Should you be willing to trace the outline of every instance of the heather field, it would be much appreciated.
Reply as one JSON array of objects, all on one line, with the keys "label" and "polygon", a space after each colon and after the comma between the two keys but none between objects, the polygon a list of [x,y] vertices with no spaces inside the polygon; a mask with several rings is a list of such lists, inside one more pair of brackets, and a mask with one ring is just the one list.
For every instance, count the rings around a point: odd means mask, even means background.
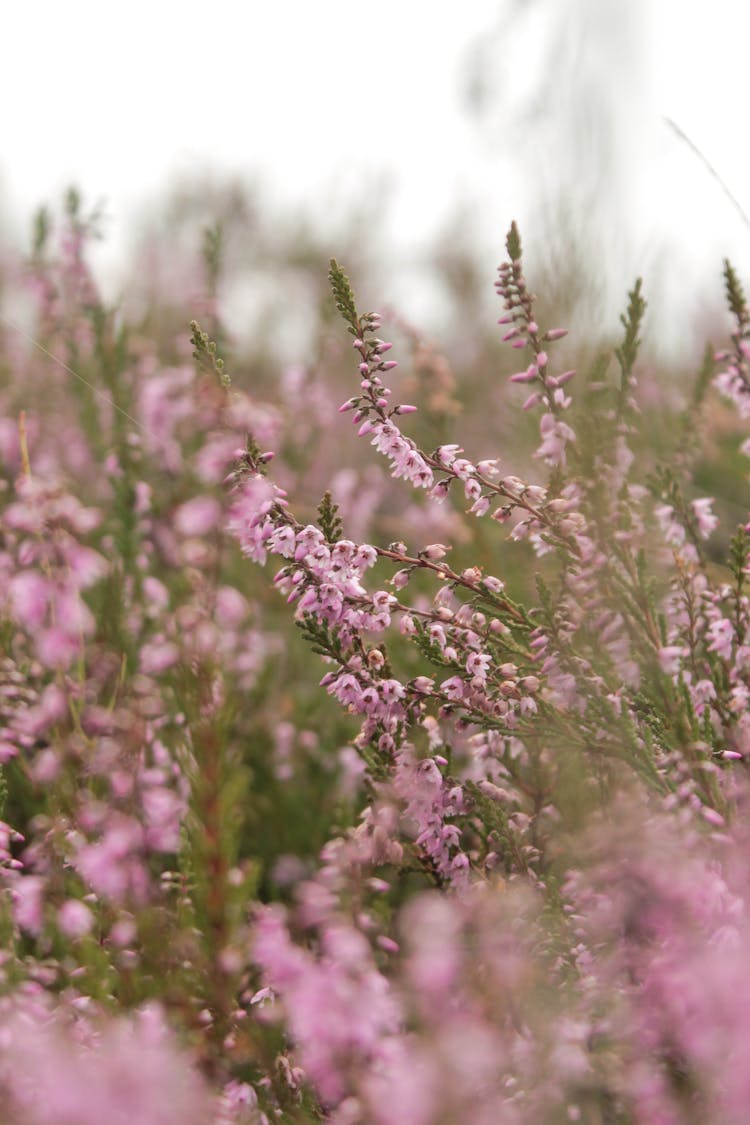
[{"label": "heather field", "polygon": [[[265,1125],[277,1122],[382,1125],[744,1125],[750,1118],[750,844],[747,767],[750,750],[750,308],[729,262],[706,279],[707,305],[725,293],[726,313],[691,362],[668,366],[649,345],[648,277],[623,294],[620,326],[568,333],[588,295],[572,276],[523,264],[536,235],[510,224],[494,278],[447,251],[432,262],[446,330],[428,335],[383,301],[381,276],[357,227],[335,247],[295,226],[276,239],[235,199],[182,205],[167,236],[144,240],[120,299],[104,298],[91,261],[99,220],[74,190],[58,208],[39,212],[26,250],[5,252],[0,264],[0,1113],[1,1125]],[[248,245],[260,263],[243,291],[236,278]],[[236,331],[238,293],[246,303],[246,333]]]}]

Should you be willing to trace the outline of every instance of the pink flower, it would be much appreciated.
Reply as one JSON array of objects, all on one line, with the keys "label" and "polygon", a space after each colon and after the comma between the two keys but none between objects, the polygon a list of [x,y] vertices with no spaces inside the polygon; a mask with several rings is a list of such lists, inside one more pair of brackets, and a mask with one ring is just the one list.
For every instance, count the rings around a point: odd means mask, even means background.
[{"label": "pink flower", "polygon": [[81,900],[69,899],[57,911],[57,924],[63,934],[73,940],[77,940],[89,933],[93,925],[94,919],[88,907]]},{"label": "pink flower", "polygon": [[699,533],[703,539],[708,538],[718,525],[718,518],[712,513],[711,508],[714,499],[710,498],[703,498],[692,501],[691,506],[698,528]]},{"label": "pink flower", "polygon": [[146,789],[142,796],[142,802],[146,826],[145,843],[151,850],[162,853],[179,851],[181,822],[185,811],[185,802],[174,790],[157,785]]},{"label": "pink flower", "polygon": [[87,587],[97,581],[106,572],[106,563],[104,558],[97,552],[72,540],[66,547],[66,560],[72,582],[79,588]]},{"label": "pink flower", "polygon": [[440,689],[451,701],[462,701],[468,693],[468,688],[464,680],[459,676],[452,676],[441,683]]},{"label": "pink flower", "polygon": [[439,447],[437,451],[437,459],[446,467],[451,467],[457,456],[463,451],[461,447],[455,444],[447,444]]},{"label": "pink flower", "polygon": [[720,618],[710,624],[708,631],[711,642],[708,647],[710,651],[717,653],[722,659],[730,660],[735,636],[732,622],[724,618]]},{"label": "pink flower", "polygon": [[7,1032],[0,1050],[5,1095],[22,1114],[13,1118],[35,1125],[89,1125],[137,1123],[141,1125],[202,1125],[215,1119],[210,1097],[201,1079],[174,1044],[160,1009],[154,1005],[142,1009],[128,1018],[103,1020],[95,1035],[82,1018],[75,1024],[28,1011],[19,1005],[19,1011],[6,1013],[3,1022]]},{"label": "pink flower", "polygon": [[379,689],[382,698],[387,705],[392,705],[397,703],[404,698],[405,692],[404,686],[397,680],[393,679],[387,679],[379,682]]},{"label": "pink flower", "polygon": [[482,681],[486,681],[488,671],[491,664],[491,657],[485,653],[477,653],[473,652],[468,657],[466,663],[466,668],[469,675]]},{"label": "pink flower", "polygon": [[43,922],[43,903],[44,881],[40,876],[30,875],[23,875],[13,884],[13,912],[15,920],[20,927],[36,936],[41,933]]},{"label": "pink flower", "polygon": [[169,641],[155,641],[144,644],[140,653],[140,670],[147,675],[159,675],[177,663],[180,657],[180,651],[177,645]]},{"label": "pink flower", "polygon": [[668,505],[659,505],[654,509],[654,513],[660,526],[660,528],[668,544],[678,547],[684,543],[685,539],[685,530],[677,520],[675,516],[674,509]]},{"label": "pink flower", "polygon": [[534,456],[544,459],[549,464],[555,466],[564,466],[566,462],[565,450],[567,443],[576,441],[576,436],[571,427],[551,413],[547,413],[542,418],[540,424],[540,430],[542,442]]},{"label": "pink flower", "polygon": [[679,671],[682,657],[686,654],[683,646],[671,645],[660,647],[658,654],[661,670],[667,675],[672,676],[676,676]]},{"label": "pink flower", "polygon": [[219,526],[221,511],[221,507],[218,501],[214,498],[206,496],[199,496],[183,504],[177,509],[174,519],[175,528],[181,536],[202,537],[216,531]]},{"label": "pink flower", "polygon": [[54,669],[67,669],[78,656],[81,650],[81,645],[79,637],[65,630],[57,628],[52,628],[41,631],[37,634],[35,647],[38,658],[46,667]]},{"label": "pink flower", "polygon": [[27,629],[32,631],[40,627],[47,612],[49,601],[49,581],[36,571],[32,570],[25,570],[13,576],[10,582],[10,593],[12,609],[17,621]]}]

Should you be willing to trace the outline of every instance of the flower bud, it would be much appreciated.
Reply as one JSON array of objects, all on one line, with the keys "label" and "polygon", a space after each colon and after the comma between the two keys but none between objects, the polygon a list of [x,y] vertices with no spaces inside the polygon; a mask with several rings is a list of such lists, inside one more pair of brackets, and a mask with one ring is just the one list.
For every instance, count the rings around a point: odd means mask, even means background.
[{"label": "flower bud", "polygon": [[450,547],[440,543],[435,543],[427,546],[420,554],[424,557],[433,561],[437,561],[445,557]]},{"label": "flower bud", "polygon": [[410,568],[405,568],[396,572],[391,579],[391,584],[393,588],[399,590],[405,587],[409,580],[410,574]]}]

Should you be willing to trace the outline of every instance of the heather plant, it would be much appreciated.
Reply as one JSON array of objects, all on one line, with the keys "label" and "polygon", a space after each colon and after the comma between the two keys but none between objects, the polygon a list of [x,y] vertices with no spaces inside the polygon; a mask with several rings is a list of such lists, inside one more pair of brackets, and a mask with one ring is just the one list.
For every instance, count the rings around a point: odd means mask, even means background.
[{"label": "heather plant", "polygon": [[[156,1000],[187,1037],[201,1037],[200,1064],[222,1088],[223,1065],[218,1059],[248,1003],[247,910],[258,888],[274,879],[273,863],[286,857],[303,867],[324,841],[334,810],[346,822],[352,797],[339,783],[335,744],[332,763],[322,759],[321,738],[274,685],[284,647],[263,621],[263,606],[235,581],[228,541],[221,531],[226,495],[220,483],[248,425],[267,437],[278,433],[278,412],[237,395],[228,413],[195,341],[165,363],[149,340],[103,305],[85,259],[93,223],[70,196],[58,247],[50,248],[51,225],[40,218],[33,257],[17,269],[39,325],[32,352],[14,357],[18,366],[4,389],[6,425],[4,429],[2,751],[5,791],[3,933],[7,940],[6,987],[21,990],[42,978],[48,992],[70,992],[67,1007],[100,1021],[107,1011],[137,1009]],[[321,791],[320,805],[304,810],[300,792]],[[248,791],[252,779],[261,791],[251,810]],[[297,794],[295,817],[283,812]],[[241,1082],[238,1105],[250,1096]]]},{"label": "heather plant", "polygon": [[[694,842],[728,828],[740,788],[733,763],[743,761],[747,528],[736,530],[723,574],[709,570],[703,545],[717,526],[710,498],[686,494],[690,459],[673,449],[681,473],[660,461],[634,456],[639,409],[635,371],[645,306],[639,281],[631,292],[615,352],[616,373],[608,382],[609,357],[600,356],[582,381],[582,407],[576,420],[571,389],[576,372],[552,362],[563,328],[540,328],[524,273],[519,234],[513,225],[507,239],[508,260],[499,268],[504,340],[521,355],[525,366],[510,378],[530,391],[524,410],[540,410],[539,439],[533,458],[547,470],[533,481],[505,473],[497,456],[474,461],[455,442],[439,445],[431,453],[402,431],[402,419],[417,410],[391,395],[391,345],[379,337],[378,314],[360,314],[347,277],[334,260],[329,271],[335,301],[352,337],[358,390],[339,407],[387,461],[392,474],[442,502],[455,493],[478,520],[489,518],[510,528],[510,540],[529,540],[539,561],[536,600],[512,598],[503,577],[477,565],[454,569],[447,560],[449,545],[376,545],[351,541],[326,496],[316,525],[297,520],[285,493],[268,474],[269,455],[250,443],[232,478],[231,524],[246,556],[264,564],[274,554],[282,562],[273,582],[294,607],[302,633],[329,666],[320,684],[363,723],[355,743],[366,767],[371,800],[348,847],[357,846],[332,877],[326,862],[320,876],[328,893],[305,883],[299,890],[296,924],[319,935],[318,965],[286,939],[278,910],[261,921],[257,951],[270,986],[283,1004],[301,1059],[327,1102],[341,1102],[341,1120],[393,1118],[372,1102],[373,1084],[388,1073],[394,1027],[404,1026],[388,1007],[363,998],[375,988],[362,933],[370,945],[390,950],[381,910],[348,923],[352,948],[361,948],[355,969],[346,973],[352,1016],[347,1021],[330,1000],[331,1028],[320,1028],[322,1002],[310,980],[323,972],[334,996],[341,988],[341,925],[351,909],[351,870],[418,872],[448,898],[448,932],[467,923],[462,914],[499,879],[532,887],[542,896],[548,943],[569,941],[579,834],[608,809],[621,789],[644,787],[656,823],[668,809],[674,813],[675,832],[693,824]],[[533,1042],[537,1062],[521,1080],[500,1043],[486,1044],[487,1106],[460,1091],[460,1074],[478,1089],[468,1057],[449,1081],[455,1104],[446,1119],[496,1120],[555,1117],[566,1099],[575,1120],[584,1111],[571,1092],[563,1093],[571,1078],[592,1086],[582,1098],[588,1113],[642,1114],[641,1094],[628,1090],[621,1059],[608,1057],[609,1074],[596,1074],[597,1021],[609,1016],[566,1012],[562,1021],[573,1019],[577,1046],[569,1046],[571,1075],[560,1074],[551,1102],[539,1075],[548,1075],[556,1050],[519,1020],[515,1033]],[[716,385],[743,407],[746,310],[734,271],[725,267],[729,302],[737,324],[733,350]],[[435,1120],[452,1101],[438,1080],[448,1063],[403,1066],[411,1081],[415,1122]],[[654,1097],[690,1113],[692,1091],[673,1092],[678,1083],[656,1069]],[[547,987],[583,951],[557,953]],[[415,586],[425,572],[439,587],[430,600]],[[481,1057],[483,1028],[468,1055]],[[314,1032],[306,1014],[309,1004],[316,1013]]]},{"label": "heather plant", "polygon": [[[616,344],[572,340],[545,316],[528,282],[515,223],[496,282],[501,343],[473,379],[397,314],[362,313],[343,268],[331,261],[330,290],[301,361],[272,381],[273,356],[233,348],[220,303],[227,240],[220,220],[210,225],[175,294],[152,285],[147,311],[106,305],[87,257],[100,220],[71,192],[61,217],[39,213],[31,255],[4,266],[29,330],[4,315],[1,364],[0,812],[0,1105],[8,1122],[376,1122],[689,1122],[746,1120],[747,863],[748,527],[739,489],[745,475],[750,315],[736,272],[724,267],[733,326],[728,348],[706,355],[692,386],[675,397],[640,353],[647,306],[640,281],[631,289]],[[725,481],[714,511],[704,480]],[[384,325],[408,356],[401,371]]]}]

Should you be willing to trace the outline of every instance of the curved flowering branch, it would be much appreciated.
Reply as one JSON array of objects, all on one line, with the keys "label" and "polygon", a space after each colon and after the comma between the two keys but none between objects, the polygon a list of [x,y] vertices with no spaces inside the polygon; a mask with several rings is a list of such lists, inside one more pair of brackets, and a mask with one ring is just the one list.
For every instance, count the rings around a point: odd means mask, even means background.
[{"label": "curved flowering branch", "polygon": [[[429,694],[452,707],[463,704],[472,712],[510,718],[515,699],[527,714],[535,707],[529,695],[538,691],[538,679],[529,672],[516,679],[518,668],[507,659],[496,658],[514,628],[528,635],[531,626],[524,612],[504,594],[502,581],[470,567],[459,574],[441,560],[446,548],[435,543],[416,556],[408,554],[403,543],[379,548],[342,539],[329,543],[319,527],[299,523],[290,512],[284,491],[259,472],[260,463],[248,454],[236,476],[230,527],[248,556],[263,564],[269,552],[286,560],[273,582],[296,608],[296,614],[321,654],[337,661],[340,671],[325,675],[323,685],[343,706],[367,717],[364,732],[368,740],[378,731],[378,749],[391,754],[400,725],[415,720]],[[442,665],[456,672],[439,686],[423,677],[406,686],[384,673],[386,662],[379,649],[366,646],[364,635],[382,633],[390,627],[395,613],[401,616],[401,633],[422,637]],[[443,582],[434,612],[406,605],[387,589],[368,593],[362,578],[380,556],[400,566],[392,582],[402,588],[413,571],[422,568],[436,574]],[[456,589],[472,595],[472,602],[451,609],[446,603]],[[512,648],[530,664],[534,658],[526,646]],[[494,624],[479,609],[482,605],[494,615]],[[501,698],[491,699],[495,687]]]},{"label": "curved flowering branch", "polygon": [[565,468],[567,445],[576,441],[575,431],[561,417],[573,401],[564,389],[576,374],[574,370],[568,370],[556,376],[551,373],[547,349],[550,344],[565,337],[568,331],[564,329],[554,329],[542,332],[534,318],[534,297],[528,289],[522,268],[520,235],[513,222],[506,243],[509,259],[500,266],[496,289],[503,300],[506,311],[498,323],[509,327],[502,338],[515,349],[531,351],[531,361],[526,369],[511,376],[510,382],[533,385],[534,389],[523,405],[524,411],[540,405],[545,409],[540,424],[541,443],[534,455],[552,467]]},{"label": "curved flowering branch", "polygon": [[[471,514],[482,516],[488,513],[493,503],[501,503],[492,513],[492,518],[505,523],[516,508],[526,515],[513,532],[516,539],[536,530],[556,544],[575,553],[576,518],[565,501],[549,500],[546,488],[527,483],[514,476],[500,477],[497,459],[483,460],[476,464],[460,455],[464,451],[456,444],[445,444],[429,455],[401,431],[398,419],[417,410],[412,404],[391,405],[392,391],[382,378],[398,366],[397,361],[384,359],[393,345],[374,335],[382,322],[376,313],[358,314],[349,281],[336,261],[332,260],[329,274],[337,305],[354,336],[353,347],[359,354],[360,393],[346,400],[339,408],[341,413],[353,412],[353,421],[360,436],[369,436],[372,445],[390,461],[394,477],[408,479],[415,487],[427,489],[435,499],[445,499],[453,482],[460,482]],[[551,338],[560,338],[561,333],[556,331]],[[544,376],[551,387],[552,376]]]},{"label": "curved flowering branch", "polygon": [[[743,289],[735,272],[729,261],[725,259],[724,268],[724,277],[728,304],[735,321],[735,328],[731,335],[732,347],[728,350],[722,350],[716,353],[716,361],[723,364],[723,368],[716,376],[714,382],[718,390],[735,405],[742,420],[750,417],[750,314]],[[750,453],[750,439],[743,444],[743,452]]]},{"label": "curved flowering branch", "polygon": [[[680,754],[685,744],[698,745],[701,722],[730,727],[740,700],[741,677],[730,677],[732,696],[697,667],[689,676],[682,661],[684,611],[706,661],[727,660],[746,631],[744,602],[735,601],[739,624],[727,620],[721,597],[710,602],[698,590],[661,616],[646,569],[647,519],[642,507],[648,491],[630,475],[634,459],[628,443],[637,415],[634,368],[645,305],[638,282],[630,293],[622,341],[615,352],[621,379],[602,405],[600,422],[588,423],[580,442],[564,417],[572,402],[566,390],[575,372],[554,375],[547,348],[565,335],[564,329],[541,330],[534,318],[534,299],[523,276],[519,235],[513,225],[507,241],[509,260],[501,267],[498,289],[505,302],[506,341],[516,350],[530,350],[531,363],[511,381],[534,387],[525,408],[542,407],[538,457],[549,465],[552,477],[547,488],[500,474],[496,460],[471,462],[458,444],[445,444],[428,454],[401,430],[401,418],[415,411],[414,405],[395,402],[387,377],[398,365],[389,357],[392,345],[378,336],[380,317],[358,312],[349,281],[334,260],[329,273],[336,302],[348,326],[358,358],[359,391],[339,407],[391,465],[393,475],[442,498],[459,485],[473,514],[503,521],[516,514],[513,538],[529,537],[539,555],[557,549],[560,565],[557,593],[539,582],[539,606],[530,612],[509,598],[502,580],[475,567],[455,569],[445,560],[450,547],[436,542],[415,553],[399,542],[380,547],[347,540],[330,501],[321,508],[320,526],[300,523],[290,511],[285,493],[265,475],[270,455],[249,446],[233,476],[232,528],[246,554],[263,564],[270,553],[283,561],[274,583],[290,602],[312,648],[331,665],[321,683],[342,707],[363,720],[356,745],[374,782],[396,781],[413,730],[426,730],[443,797],[452,784],[440,739],[477,738],[479,780],[442,806],[464,821],[500,780],[509,783],[533,840],[527,845],[538,870],[545,847],[535,835],[554,790],[557,767],[546,747],[557,741],[603,765],[624,761],[662,795],[691,787],[700,808],[719,817],[726,804],[701,751]],[[396,625],[430,667],[409,680],[393,670],[383,635]],[[687,508],[692,537],[699,540],[714,527],[708,499]],[[440,584],[431,602],[406,596],[407,585],[419,571],[431,574]],[[384,588],[369,590],[364,577],[379,559],[397,568]],[[685,720],[680,692],[689,688],[693,717]],[[512,834],[502,846],[510,855],[523,853]],[[487,855],[491,851],[486,809],[481,816]],[[444,879],[454,867],[443,858],[434,870]]]}]

